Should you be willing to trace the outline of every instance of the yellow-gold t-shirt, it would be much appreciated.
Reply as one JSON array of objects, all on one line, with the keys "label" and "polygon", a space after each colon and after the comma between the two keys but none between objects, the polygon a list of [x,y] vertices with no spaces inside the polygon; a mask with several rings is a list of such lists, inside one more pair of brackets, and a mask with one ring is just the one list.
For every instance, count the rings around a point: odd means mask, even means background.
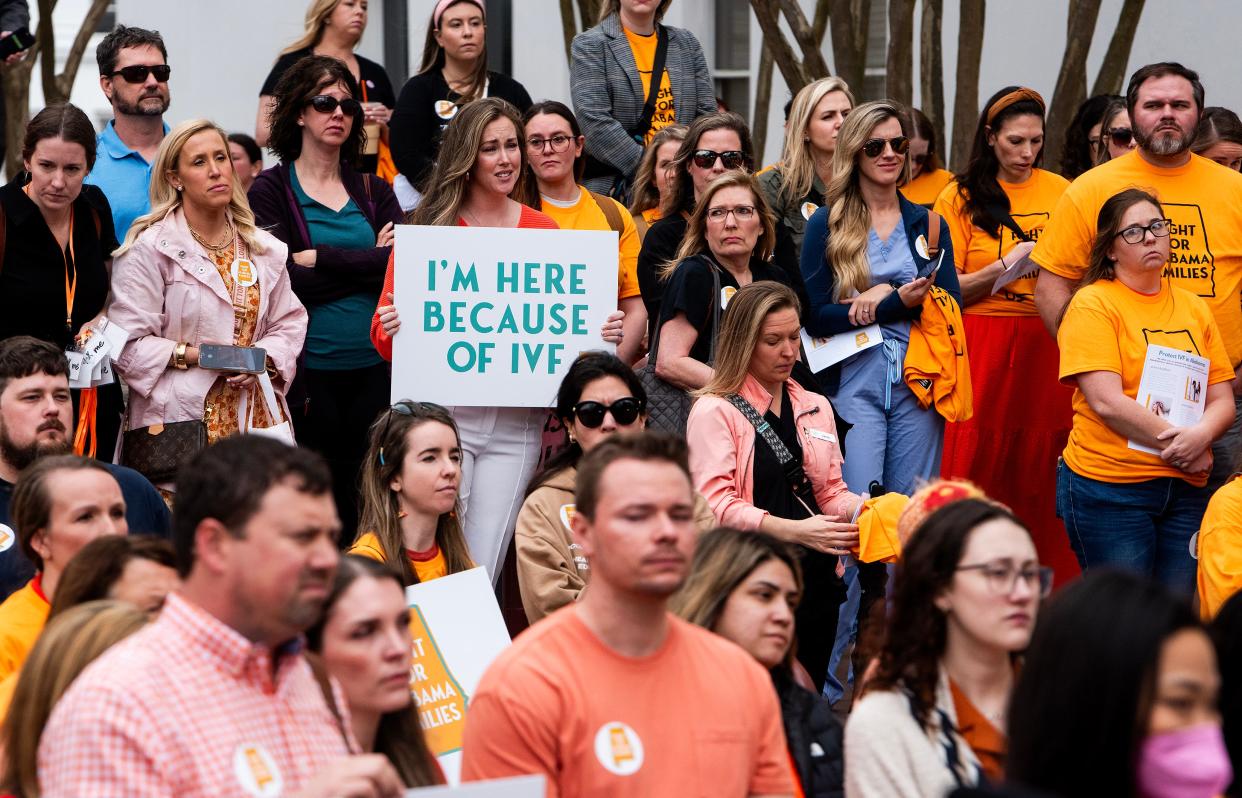
[{"label": "yellow-gold t-shirt", "polygon": [[1232,595],[1242,589],[1242,475],[1236,475],[1212,496],[1202,520],[1198,536],[1198,573],[1197,577],[1201,616],[1204,621],[1210,621]]},{"label": "yellow-gold t-shirt", "polygon": [[50,609],[50,603],[43,593],[41,585],[41,574],[37,574],[31,581],[0,603],[0,680],[19,671],[27,655],[45,626]]},{"label": "yellow-gold t-shirt", "polygon": [[1114,483],[1130,483],[1165,477],[1180,478],[1200,487],[1206,484],[1207,475],[1194,477],[1162,461],[1160,456],[1127,448],[1127,437],[1114,431],[1090,406],[1077,383],[1076,374],[1106,370],[1120,375],[1125,396],[1136,399],[1149,343],[1188,352],[1210,360],[1208,385],[1231,381],[1234,376],[1216,323],[1205,301],[1165,279],[1159,292],[1149,296],[1131,289],[1118,280],[1101,280],[1079,289],[1071,301],[1058,332],[1061,382],[1076,386],[1073,398],[1073,424],[1063,460],[1077,474],[1095,480]]},{"label": "yellow-gold t-shirt", "polygon": [[912,203],[931,207],[946,186],[952,181],[954,176],[950,171],[943,169],[939,169],[929,172],[924,172],[900,189],[903,196]]},{"label": "yellow-gold t-shirt", "polygon": [[1077,178],[1064,192],[1031,257],[1051,273],[1076,281],[1085,273],[1101,206],[1111,197],[1125,189],[1135,187],[1154,192],[1163,205],[1165,216],[1172,220],[1171,259],[1164,272],[1175,284],[1203,298],[1211,309],[1222,334],[1230,364],[1236,367],[1242,360],[1242,174],[1194,154],[1186,165],[1174,168],[1160,168],[1148,164],[1136,150],[1095,167]]},{"label": "yellow-gold t-shirt", "polygon": [[[637,274],[637,261],[641,244],[633,217],[625,207],[611,197],[604,200],[613,203],[623,223],[623,232],[619,235],[618,300],[641,296]],[[541,210],[555,221],[561,229],[612,231],[607,219],[587,188],[579,186],[580,196],[576,203],[568,207],[562,206],[547,198],[543,198]]]},{"label": "yellow-gold t-shirt", "polygon": [[[437,545],[430,552],[420,553],[407,550],[407,556],[420,582],[425,582],[448,575],[447,563],[441,548]],[[382,562],[387,562],[377,536],[373,533],[368,532],[359,537],[346,553],[365,557]]]},{"label": "yellow-gold t-shirt", "polygon": [[[641,81],[643,92],[639,105],[644,106],[650,89],[650,84],[657,44],[657,35],[653,33],[645,36],[623,28],[631,49]],[[662,73],[661,81],[651,125],[645,137],[645,143],[650,143],[656,132],[663,128],[676,123],[674,97],[667,68]]]},{"label": "yellow-gold t-shirt", "polygon": [[[973,224],[969,214],[964,211],[964,200],[958,191],[957,182],[951,182],[941,193],[933,209],[945,218],[951,235],[954,257],[959,273],[968,274],[976,272],[1006,255],[1021,241],[1012,230],[1002,226],[999,239]],[[1010,214],[1017,226],[1037,242],[1069,182],[1059,175],[1040,169],[1034,169],[1027,181],[1017,184],[997,180],[1011,202]],[[1032,270],[1029,275],[1020,277],[1003,288],[997,294],[988,296],[966,307],[963,312],[969,314],[997,316],[1033,316],[1038,314],[1033,301],[1037,270]]]}]

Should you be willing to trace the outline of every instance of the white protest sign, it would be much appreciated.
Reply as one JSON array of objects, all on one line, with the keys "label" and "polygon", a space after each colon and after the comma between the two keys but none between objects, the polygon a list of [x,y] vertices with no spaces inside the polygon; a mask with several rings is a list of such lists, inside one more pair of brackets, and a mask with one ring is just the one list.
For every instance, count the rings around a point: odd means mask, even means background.
[{"label": "white protest sign", "polygon": [[540,774],[468,783],[460,786],[439,786],[410,789],[405,792],[405,798],[543,798],[545,794],[545,777]]},{"label": "white protest sign", "polygon": [[461,751],[466,713],[470,697],[487,667],[511,642],[486,569],[478,568],[407,587],[406,596],[411,613],[410,629],[413,640],[413,659],[411,665],[411,687],[428,747],[437,756],[450,784],[458,784],[461,764]]},{"label": "white protest sign", "polygon": [[392,400],[410,399],[456,406],[550,407],[565,371],[582,350],[614,350],[601,339],[600,330],[609,314],[616,310],[618,252],[616,232],[433,226],[398,226],[395,241],[394,295],[402,326],[393,339]]}]

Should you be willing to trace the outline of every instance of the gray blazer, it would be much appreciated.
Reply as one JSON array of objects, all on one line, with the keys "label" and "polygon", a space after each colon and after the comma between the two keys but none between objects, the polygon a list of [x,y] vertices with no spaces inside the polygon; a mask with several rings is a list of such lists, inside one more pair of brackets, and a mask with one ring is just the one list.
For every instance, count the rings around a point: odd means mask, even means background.
[{"label": "gray blazer", "polygon": [[[638,124],[646,98],[633,55],[617,14],[612,14],[595,27],[576,35],[572,43],[570,64],[572,102],[586,141],[586,149],[595,158],[618,169],[622,174],[633,175],[644,150],[625,130]],[[666,67],[674,97],[675,117],[678,124],[689,124],[699,116],[716,111],[717,107],[712,81],[701,46],[689,30],[664,26],[668,34]],[[596,178],[585,183],[590,190],[608,192],[612,181],[607,178]]]}]

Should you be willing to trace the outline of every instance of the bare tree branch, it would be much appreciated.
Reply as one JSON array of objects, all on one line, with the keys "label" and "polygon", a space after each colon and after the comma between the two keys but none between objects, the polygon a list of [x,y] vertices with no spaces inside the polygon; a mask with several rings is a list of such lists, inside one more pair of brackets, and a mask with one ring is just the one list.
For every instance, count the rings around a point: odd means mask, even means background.
[{"label": "bare tree branch", "polygon": [[920,39],[920,102],[922,109],[931,121],[942,161],[948,162],[944,157],[949,149],[945,134],[942,41],[942,0],[923,0]]},{"label": "bare tree branch", "polygon": [[85,50],[89,43],[90,39],[107,9],[110,0],[92,0],[92,4],[85,15],[73,42],[68,52],[65,64],[63,69],[57,78],[58,88],[64,100],[68,100],[80,66]]},{"label": "bare tree branch", "polygon": [[953,140],[951,152],[954,171],[962,171],[969,156],[969,151],[978,112],[978,89],[984,27],[986,0],[961,0],[958,51],[956,70],[956,87],[953,120]]},{"label": "bare tree branch", "polygon": [[35,36],[41,46],[40,50],[45,55],[40,60],[40,69],[44,95],[48,102],[54,102],[58,97],[58,89],[55,77],[55,60],[54,31],[52,25],[52,15],[57,0],[38,0],[39,20]]},{"label": "bare tree branch", "polygon": [[763,33],[766,49],[770,51],[790,91],[795,94],[810,81],[801,63],[797,58],[792,48],[780,29],[776,8],[767,0],[750,0],[757,20]]},{"label": "bare tree branch", "polygon": [[814,40],[822,46],[823,40],[826,32],[829,19],[829,0],[816,0],[816,5],[812,29]]},{"label": "bare tree branch", "polygon": [[813,30],[796,0],[780,0],[785,18],[803,53],[803,70],[810,81],[829,76],[830,72],[821,50],[822,36],[815,38]]},{"label": "bare tree branch", "polygon": [[886,73],[886,88],[888,97],[908,106],[912,103],[913,90],[912,61],[914,0],[889,0],[888,5],[889,36]]},{"label": "bare tree branch", "polygon": [[578,32],[574,14],[574,9],[572,0],[559,0],[561,18],[565,53],[568,63],[571,59],[571,53],[572,41]]},{"label": "bare tree branch", "polygon": [[1136,30],[1144,8],[1145,0],[1125,0],[1107,50],[1090,95],[1107,94],[1120,94],[1127,69]]},{"label": "bare tree branch", "polygon": [[598,16],[599,12],[599,4],[594,0],[577,0],[578,4],[580,21],[583,30],[593,27]]},{"label": "bare tree branch", "polygon": [[829,21],[836,73],[847,82],[856,98],[863,100],[863,84],[865,72],[865,57],[869,32],[871,0],[829,0]]},{"label": "bare tree branch", "polygon": [[753,132],[754,150],[758,158],[762,158],[766,145],[769,111],[771,100],[774,63],[772,52],[765,41],[762,46],[760,62],[758,71],[754,111],[751,118],[751,128]]},{"label": "bare tree branch", "polygon": [[1081,102],[1085,99],[1086,87],[1086,74],[1085,63],[1097,22],[1101,0],[1072,0],[1067,18],[1067,37],[1061,68],[1047,116],[1045,148],[1043,156],[1046,163],[1060,163],[1064,146],[1066,128]]}]

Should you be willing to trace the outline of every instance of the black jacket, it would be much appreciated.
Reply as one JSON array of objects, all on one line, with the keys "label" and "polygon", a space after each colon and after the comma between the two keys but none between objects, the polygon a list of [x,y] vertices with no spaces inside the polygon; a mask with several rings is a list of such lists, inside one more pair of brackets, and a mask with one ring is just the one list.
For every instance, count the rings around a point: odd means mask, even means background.
[{"label": "black jacket", "polygon": [[826,700],[796,684],[787,669],[778,667],[772,671],[773,682],[781,705],[782,717],[788,747],[795,763],[804,794],[809,798],[841,798],[843,794],[844,761],[843,754],[843,729]]}]

